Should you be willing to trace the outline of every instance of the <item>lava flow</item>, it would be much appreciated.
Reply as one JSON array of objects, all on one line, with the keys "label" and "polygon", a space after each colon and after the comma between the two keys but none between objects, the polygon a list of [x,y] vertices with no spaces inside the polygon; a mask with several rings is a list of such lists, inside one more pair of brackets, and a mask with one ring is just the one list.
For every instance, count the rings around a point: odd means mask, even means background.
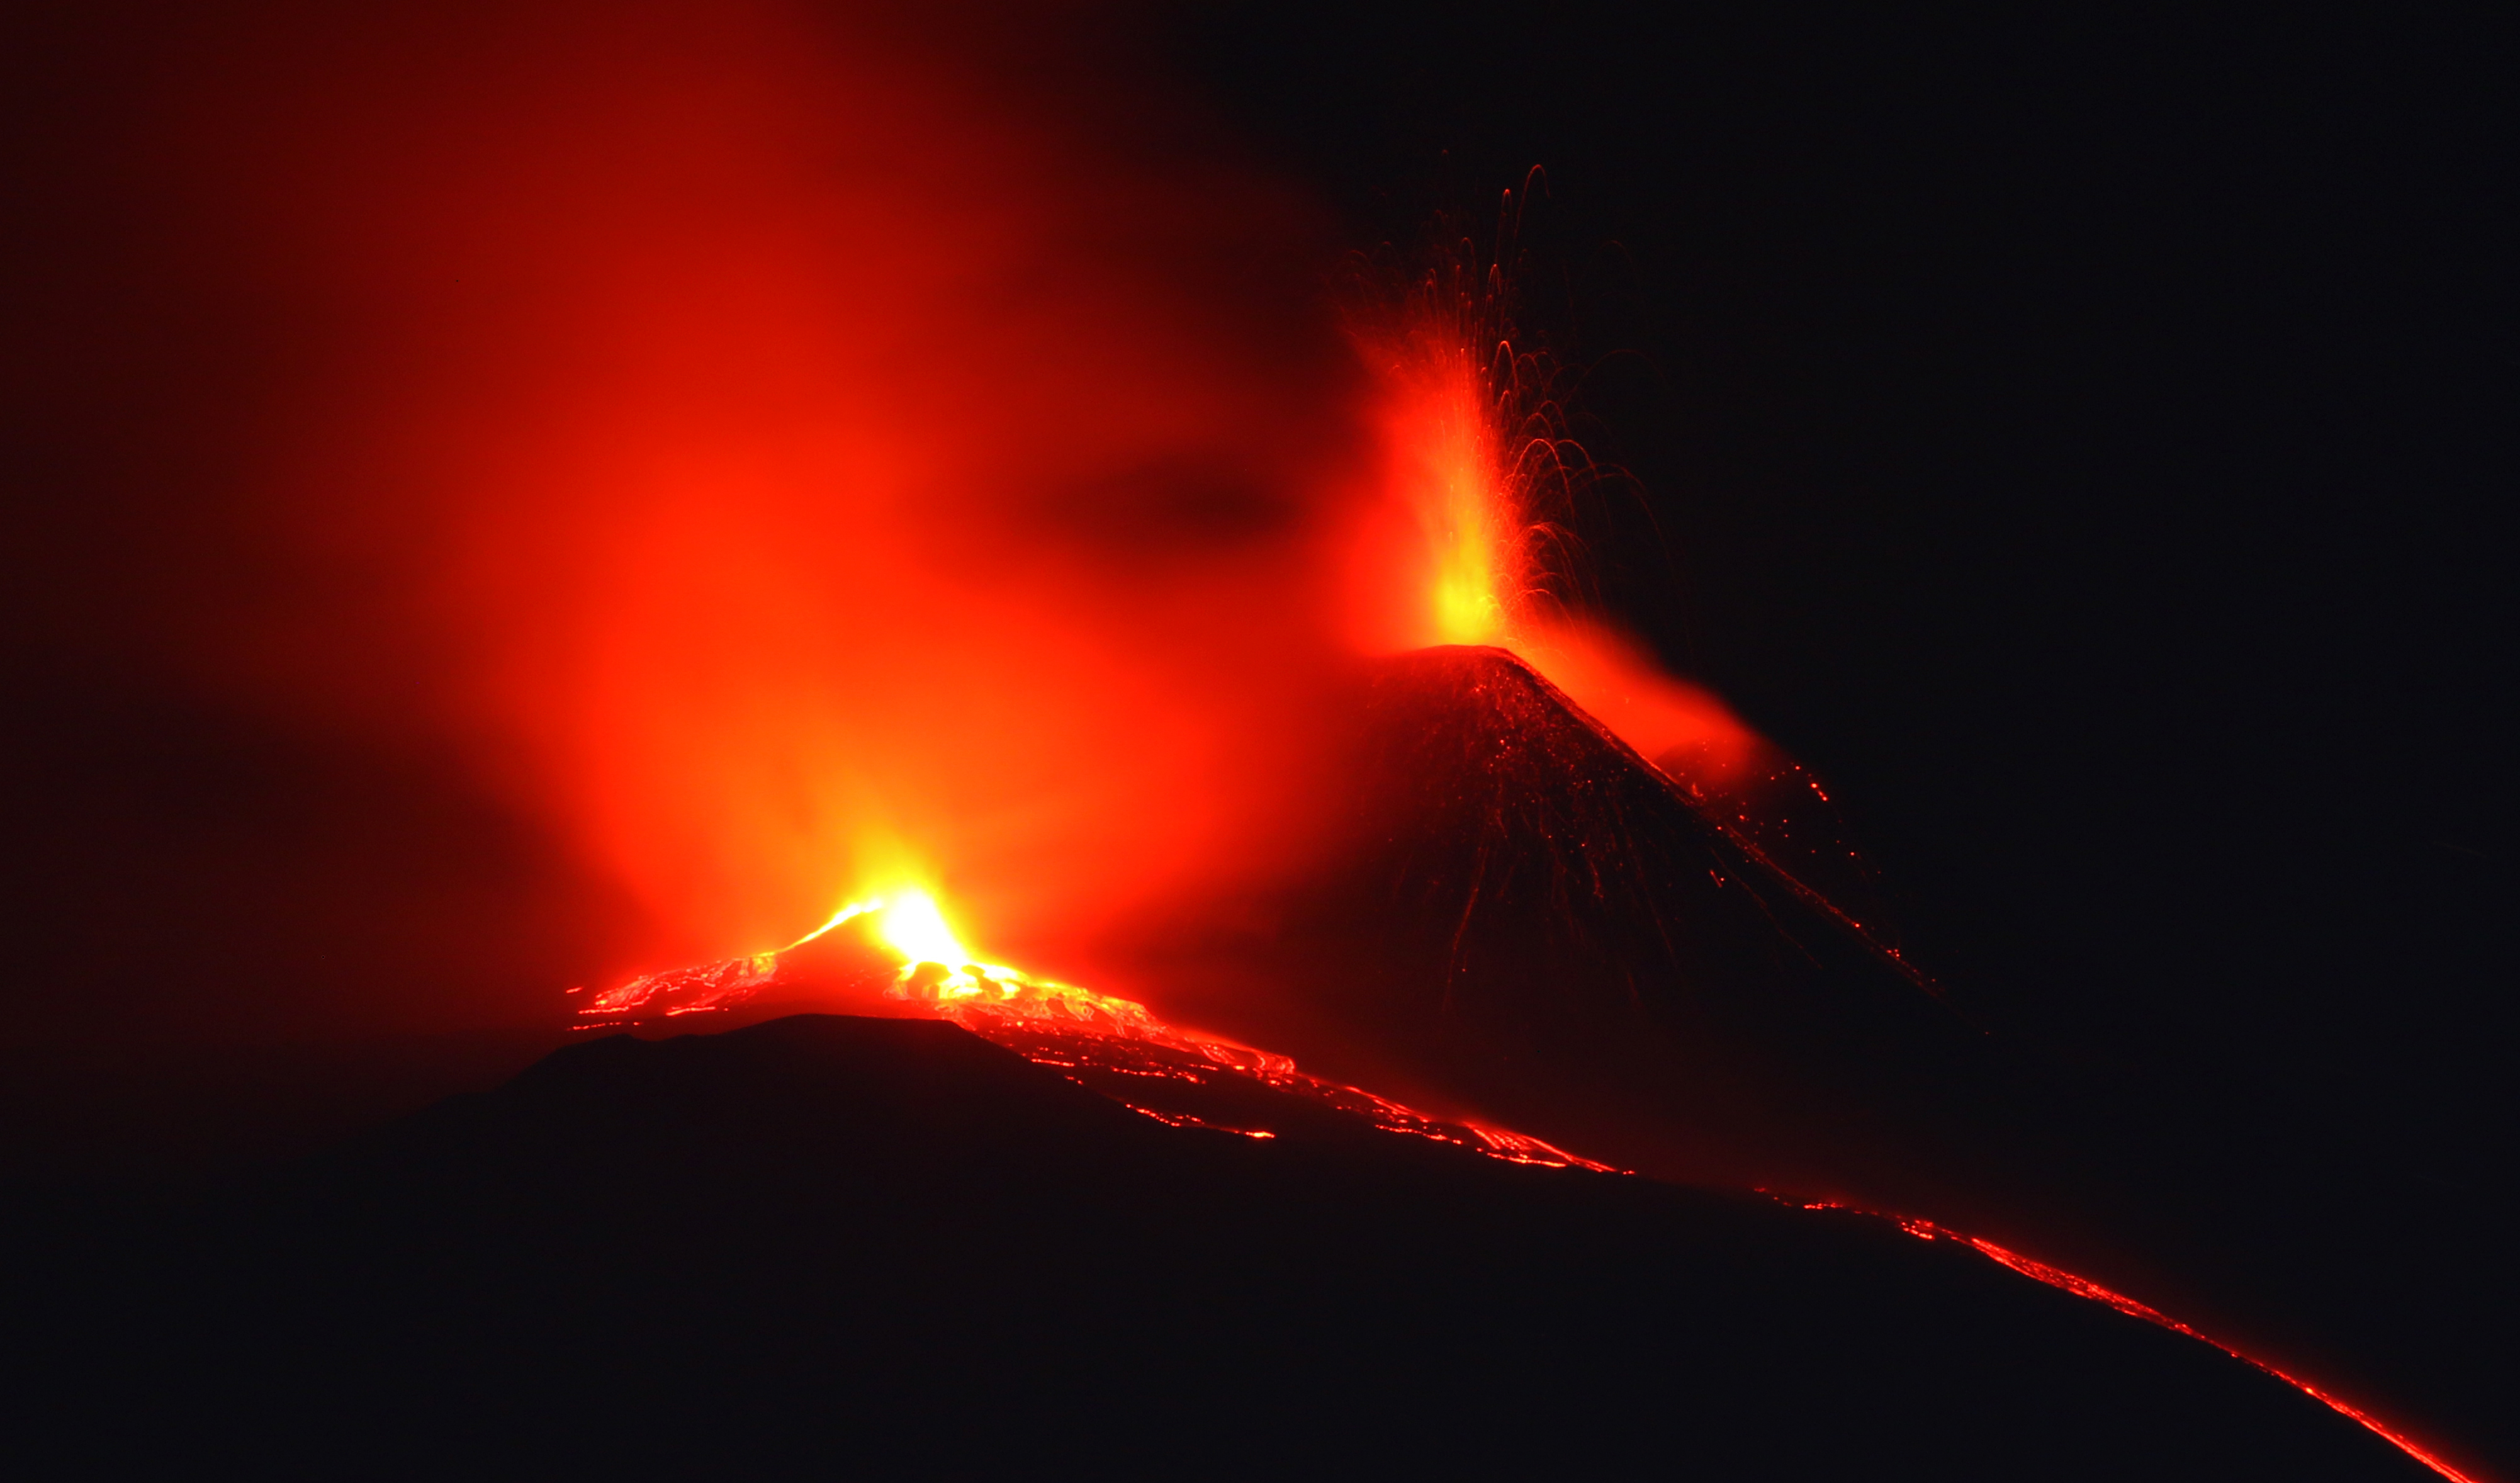
[{"label": "lava flow", "polygon": [[2408,1456],[2452,1483],[2479,1483],[2473,1477],[2427,1450],[2375,1416],[2312,1383],[2121,1292],[1989,1241],[1923,1219],[1884,1215],[1829,1201],[1793,1201],[1810,1210],[1843,1210],[1892,1222],[1918,1239],[1956,1242],[2032,1280],[2210,1346],[2313,1398],[2392,1444]]},{"label": "lava flow", "polygon": [[[959,940],[930,893],[912,886],[851,903],[813,932],[781,950],[644,976],[597,996],[578,1012],[579,1029],[610,1028],[718,1011],[754,1002],[889,1014],[930,1014],[947,1020],[1161,1122],[1272,1140],[1282,1131],[1257,1122],[1292,1114],[1313,1126],[1353,1124],[1461,1146],[1508,1162],[1610,1172],[1610,1166],[1578,1156],[1535,1138],[1466,1120],[1435,1117],[1365,1091],[1305,1074],[1289,1057],[1168,1024],[1138,1003],[977,960]],[[1264,1088],[1278,1097],[1239,1095]]]}]

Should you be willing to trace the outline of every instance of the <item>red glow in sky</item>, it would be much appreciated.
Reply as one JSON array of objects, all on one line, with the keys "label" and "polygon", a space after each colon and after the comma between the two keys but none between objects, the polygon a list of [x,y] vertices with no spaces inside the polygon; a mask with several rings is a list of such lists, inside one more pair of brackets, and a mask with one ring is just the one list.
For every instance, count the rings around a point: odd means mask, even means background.
[{"label": "red glow in sky", "polygon": [[990,940],[1056,946],[1176,893],[1273,868],[1303,842],[1316,679],[1337,652],[1325,512],[1352,498],[1362,472],[1361,377],[1321,297],[1318,225],[1297,196],[1247,170],[1154,149],[1128,88],[1086,69],[1057,81],[884,25],[758,3],[369,18],[288,37],[292,55],[268,72],[241,64],[203,87],[187,162],[219,232],[310,325],[308,378],[260,447],[274,524],[356,590],[239,648],[284,692],[457,736],[486,769],[633,891],[661,926],[653,966],[785,941],[852,896],[907,878],[942,883]]},{"label": "red glow in sky", "polygon": [[[1460,325],[1422,318],[1386,345],[1342,327],[1328,300],[1329,242],[1301,195],[1213,150],[1179,149],[1182,111],[1076,56],[1046,71],[931,30],[760,4],[379,13],[250,38],[198,80],[177,154],[209,232],[300,327],[301,369],[255,446],[269,522],[329,585],[243,634],[229,661],[299,703],[445,735],[647,909],[658,930],[637,968],[774,947],[847,900],[908,882],[945,890],[984,939],[1059,959],[1108,927],[1292,866],[1314,837],[1327,677],[1346,654],[1439,640],[1511,642],[1652,756],[1685,742],[1729,758],[1749,736],[1713,697],[1661,676],[1636,645],[1530,603],[1531,520],[1481,343]],[[992,29],[1058,38],[1076,18],[1038,11]]]}]

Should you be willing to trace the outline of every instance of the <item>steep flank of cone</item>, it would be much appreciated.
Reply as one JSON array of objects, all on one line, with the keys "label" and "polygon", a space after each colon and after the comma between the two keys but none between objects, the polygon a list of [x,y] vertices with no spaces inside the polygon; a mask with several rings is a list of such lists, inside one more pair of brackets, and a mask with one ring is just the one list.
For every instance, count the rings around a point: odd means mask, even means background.
[{"label": "steep flank of cone", "polygon": [[1458,896],[1470,926],[1506,904],[1548,912],[1579,939],[1612,921],[1652,928],[1666,958],[1679,915],[1705,918],[1697,876],[1758,904],[1765,925],[1813,951],[1820,944],[1858,949],[1930,996],[1931,983],[1898,959],[1837,895],[1838,879],[1814,880],[1794,823],[1770,810],[1753,817],[1751,797],[1676,782],[1617,739],[1519,658],[1498,648],[1425,650],[1385,661],[1369,681],[1363,769],[1371,816],[1393,838],[1421,853],[1401,867],[1425,902]]},{"label": "steep flank of cone", "polygon": [[1877,939],[1765,851],[1753,833],[1637,755],[1515,656],[1497,649],[1446,647],[1380,660],[1362,681],[1339,863],[1268,906],[1266,931],[1223,950],[1260,965],[1273,999],[1238,981],[1200,995],[1194,970],[1165,1011],[1289,1054],[1306,1066],[1413,1101],[1468,1109],[1596,1157],[1696,1179],[1855,1192],[1885,1204],[1965,1211],[1939,1198],[1958,1167],[1997,1155],[1956,1143],[1953,1105],[1987,1093],[1985,1037]]}]

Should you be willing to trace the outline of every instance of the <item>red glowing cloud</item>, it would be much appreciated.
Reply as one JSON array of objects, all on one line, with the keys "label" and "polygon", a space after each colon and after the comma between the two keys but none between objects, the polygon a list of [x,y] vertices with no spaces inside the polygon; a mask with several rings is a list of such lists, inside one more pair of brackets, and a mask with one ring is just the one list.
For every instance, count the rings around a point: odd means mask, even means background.
[{"label": "red glowing cloud", "polygon": [[[771,5],[694,5],[389,17],[278,35],[277,67],[235,65],[199,89],[189,165],[236,255],[314,326],[309,374],[266,446],[272,516],[296,548],[355,579],[361,597],[256,636],[254,666],[398,723],[444,728],[635,892],[665,927],[665,960],[780,944],[852,896],[901,876],[938,879],[985,942],[1074,940],[1162,895],[1269,867],[1302,842],[1310,689],[1334,649],[1325,516],[1359,479],[1355,367],[1322,301],[1315,223],[1297,198],[1247,172],[1151,149],[1148,104],[1089,68],[1048,86],[951,39],[968,16],[915,32]],[[999,15],[990,45],[1075,18]]]},{"label": "red glowing cloud", "polygon": [[1509,642],[1653,757],[1693,746],[1718,770],[1755,741],[1711,698],[1662,677],[1638,648],[1527,598],[1537,562],[1525,470],[1475,316],[1405,315],[1372,333],[1334,311],[1328,236],[1301,195],[1233,160],[1186,110],[1109,61],[1090,11],[1005,7],[907,23],[761,0],[750,4],[389,9],[238,25],[186,65],[171,152],[212,274],[284,326],[290,366],[251,440],[263,532],[313,579],[275,593],[222,640],[223,662],[294,705],[452,740],[495,786],[640,902],[658,928],[615,966],[627,972],[776,947],[852,899],[910,883],[942,892],[975,944],[1056,968],[1111,929],[1292,869],[1316,840],[1339,665],[1354,654],[1437,642]]}]

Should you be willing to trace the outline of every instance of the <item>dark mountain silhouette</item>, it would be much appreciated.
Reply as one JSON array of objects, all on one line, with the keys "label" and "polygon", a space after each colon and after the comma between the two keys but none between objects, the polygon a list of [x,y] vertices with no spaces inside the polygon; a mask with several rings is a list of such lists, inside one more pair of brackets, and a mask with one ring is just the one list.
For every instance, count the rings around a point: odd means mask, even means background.
[{"label": "dark mountain silhouette", "polygon": [[254,1192],[99,1243],[65,1237],[13,1263],[21,1321],[13,1443],[113,1473],[181,1463],[363,1476],[597,1471],[723,1476],[763,1469],[859,1476],[1244,1474],[2004,1478],[2417,1478],[2422,1469],[2354,1423],[2223,1354],[1878,1222],[1570,1168],[1521,1167],[1305,1105],[1276,1108],[1277,1138],[1164,1124],[947,1023],[809,1015],[656,1042],[621,1035],[566,1048],[509,1084],[390,1125]]}]

